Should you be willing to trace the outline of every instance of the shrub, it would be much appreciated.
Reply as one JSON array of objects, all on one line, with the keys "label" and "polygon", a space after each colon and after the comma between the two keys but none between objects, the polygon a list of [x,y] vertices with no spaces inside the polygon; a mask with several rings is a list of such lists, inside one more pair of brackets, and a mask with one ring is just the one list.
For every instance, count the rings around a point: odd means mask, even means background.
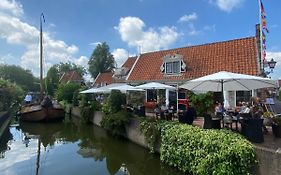
[{"label": "shrub", "polygon": [[66,84],[60,84],[56,92],[56,96],[57,100],[62,101],[62,100],[66,100],[68,103],[72,103],[73,97],[74,92],[80,88],[80,85],[73,83],[68,83]]},{"label": "shrub", "polygon": [[85,103],[84,106],[81,106],[81,117],[82,117],[84,122],[88,123],[91,122],[91,118],[94,117],[94,112],[101,109],[101,107],[100,103],[96,101],[93,101],[89,103]]},{"label": "shrub", "polygon": [[80,89],[78,89],[73,92],[73,97],[72,102],[73,106],[78,106],[79,105],[79,101],[78,98]]},{"label": "shrub", "polygon": [[108,98],[108,104],[110,109],[110,113],[115,113],[121,110],[122,108],[122,104],[123,106],[126,102],[126,98],[125,94],[122,94],[121,91],[117,90],[112,90]]},{"label": "shrub", "polygon": [[109,114],[104,117],[103,118],[101,122],[101,126],[109,131],[114,136],[118,136],[116,137],[123,136],[125,133],[126,135],[126,130],[125,125],[129,123],[130,118],[132,118],[132,114],[128,112],[124,111],[120,111],[118,112],[113,114]]},{"label": "shrub", "polygon": [[211,92],[207,92],[209,93],[195,94],[191,93],[189,97],[190,102],[191,100],[191,105],[194,106],[196,106],[196,110],[199,116],[203,116],[204,113],[207,113],[213,110],[214,110],[213,105],[214,104],[213,97],[213,93]]},{"label": "shrub", "polygon": [[160,160],[172,166],[176,167],[185,172],[201,175],[216,174],[249,174],[250,167],[256,162],[256,157],[254,148],[252,144],[241,136],[240,135],[227,130],[204,130],[200,128],[188,125],[180,124],[171,124],[167,123],[161,127],[161,137]]},{"label": "shrub", "polygon": [[148,147],[151,153],[154,153],[157,146],[157,144],[160,139],[160,134],[161,126],[160,128],[162,122],[155,119],[145,119],[141,118],[140,125],[140,129],[141,133],[143,133],[145,137],[146,141],[148,145]]},{"label": "shrub", "polygon": [[8,110],[14,112],[23,99],[24,92],[21,87],[14,83],[11,83],[10,81],[0,78],[0,102],[1,100],[0,107],[0,111],[4,110],[2,111]]},{"label": "shrub", "polygon": [[278,125],[281,126],[281,116],[275,116],[272,118],[273,122],[274,125]]}]

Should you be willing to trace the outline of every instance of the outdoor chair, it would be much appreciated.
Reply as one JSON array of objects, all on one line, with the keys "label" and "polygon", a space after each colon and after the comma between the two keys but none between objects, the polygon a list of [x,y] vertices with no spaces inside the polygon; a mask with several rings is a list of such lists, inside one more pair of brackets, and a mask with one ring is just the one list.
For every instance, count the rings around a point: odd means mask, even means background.
[{"label": "outdoor chair", "polygon": [[220,125],[221,119],[216,117],[212,118],[213,117],[209,114],[203,114],[204,118],[204,122],[203,127],[205,129],[221,129],[221,123]]},{"label": "outdoor chair", "polygon": [[262,129],[263,123],[263,119],[251,118],[249,119],[245,119],[241,120],[241,131],[242,135],[244,135],[249,141],[257,143],[261,143],[265,141],[264,140]]},{"label": "outdoor chair", "polygon": [[194,108],[190,107],[190,108],[187,109],[189,110],[182,112],[184,113],[179,114],[179,122],[181,123],[185,123],[191,125],[196,117],[196,112]]},{"label": "outdoor chair", "polygon": [[232,126],[233,120],[231,115],[224,115],[223,118],[223,122],[224,126],[222,127],[226,127],[229,128],[229,126],[232,131]]},{"label": "outdoor chair", "polygon": [[203,128],[206,129],[211,129],[212,127],[212,122],[211,115],[209,114],[205,114],[203,115],[204,117],[204,121]]}]

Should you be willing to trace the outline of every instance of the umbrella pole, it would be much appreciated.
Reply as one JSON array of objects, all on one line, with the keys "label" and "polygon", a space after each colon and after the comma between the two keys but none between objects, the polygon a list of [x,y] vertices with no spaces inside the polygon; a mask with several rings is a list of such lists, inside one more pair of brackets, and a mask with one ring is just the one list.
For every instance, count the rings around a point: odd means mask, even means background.
[{"label": "umbrella pole", "polygon": [[224,107],[224,86],[223,88],[224,83],[222,79],[221,82],[221,89],[222,95],[221,97],[222,101],[221,103]]}]

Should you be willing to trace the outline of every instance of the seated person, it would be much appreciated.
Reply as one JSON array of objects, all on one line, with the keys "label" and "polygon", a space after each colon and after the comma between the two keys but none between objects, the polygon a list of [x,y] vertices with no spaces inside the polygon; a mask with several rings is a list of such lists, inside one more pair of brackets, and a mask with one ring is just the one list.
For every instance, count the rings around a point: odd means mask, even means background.
[{"label": "seated person", "polygon": [[234,114],[234,116],[238,115],[241,110],[242,104],[242,102],[239,102],[235,108],[233,116]]},{"label": "seated person", "polygon": [[27,104],[30,104],[32,100],[32,97],[30,93],[29,93],[25,96],[24,100],[26,105]]},{"label": "seated person", "polygon": [[245,103],[241,108],[239,113],[250,113],[251,110],[249,104]]},{"label": "seated person", "polygon": [[164,112],[168,110],[168,107],[164,104],[166,103],[162,103],[161,107],[159,108],[161,108],[161,112]]},{"label": "seated person", "polygon": [[220,104],[222,103],[216,102],[215,109],[215,113],[216,117],[218,114],[222,114],[223,112],[223,106]]},{"label": "seated person", "polygon": [[240,107],[240,111],[237,116],[239,120],[240,117],[245,118],[247,118],[252,117],[251,112],[251,111],[250,107],[248,103],[243,103],[241,109]]},{"label": "seated person", "polygon": [[156,117],[161,114],[159,113],[161,112],[159,107],[158,104],[157,104],[154,110],[154,111],[156,115]]}]

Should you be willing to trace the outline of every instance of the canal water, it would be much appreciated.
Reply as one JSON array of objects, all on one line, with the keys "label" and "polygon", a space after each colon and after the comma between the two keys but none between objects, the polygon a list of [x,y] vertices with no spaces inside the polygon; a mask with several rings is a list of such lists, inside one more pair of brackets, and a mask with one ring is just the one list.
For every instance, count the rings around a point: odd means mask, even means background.
[{"label": "canal water", "polygon": [[12,125],[5,130],[0,140],[0,174],[3,175],[63,175],[75,175],[79,174],[84,175],[118,175],[124,175],[128,174],[133,175],[182,175],[182,173],[161,163],[159,159],[159,155],[151,154],[145,149],[135,144],[123,139],[117,139],[112,137],[103,129],[96,126],[76,123],[72,121],[65,121],[57,123],[23,123]]}]

